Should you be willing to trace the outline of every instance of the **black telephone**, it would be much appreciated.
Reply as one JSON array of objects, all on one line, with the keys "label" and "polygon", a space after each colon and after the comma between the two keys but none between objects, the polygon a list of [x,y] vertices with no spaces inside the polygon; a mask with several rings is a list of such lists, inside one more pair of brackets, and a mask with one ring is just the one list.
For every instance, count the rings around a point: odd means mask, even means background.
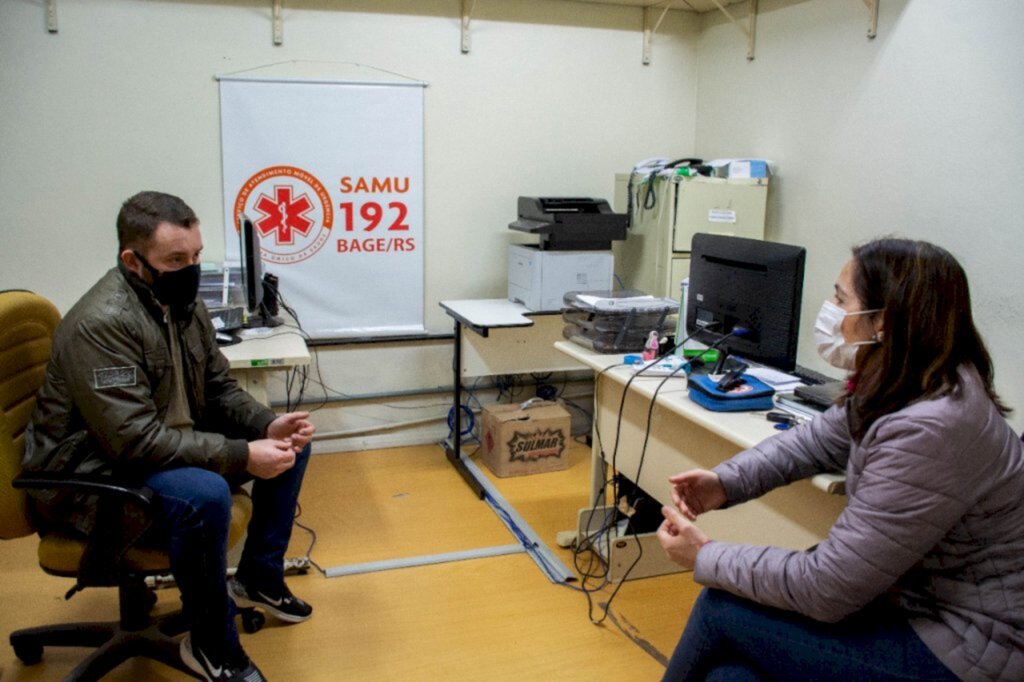
[{"label": "black telephone", "polygon": [[[664,170],[682,167],[692,168],[700,175],[711,175],[711,167],[704,164],[703,158],[687,157],[670,161],[663,158],[648,159],[634,168],[634,173],[650,171],[645,180],[641,183],[645,190],[642,203],[642,207],[646,210],[652,210],[656,204],[656,197],[653,188],[655,178]],[[629,187],[629,205],[628,212],[631,220],[633,211],[632,200],[632,187]],[[632,174],[629,182],[632,184]]]}]

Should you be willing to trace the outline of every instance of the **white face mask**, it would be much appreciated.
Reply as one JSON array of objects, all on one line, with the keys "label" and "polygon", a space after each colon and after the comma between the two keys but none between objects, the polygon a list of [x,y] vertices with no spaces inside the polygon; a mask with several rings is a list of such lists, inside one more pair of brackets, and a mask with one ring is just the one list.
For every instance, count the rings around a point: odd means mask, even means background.
[{"label": "white face mask", "polygon": [[853,342],[846,342],[841,329],[845,317],[849,315],[858,315],[877,312],[882,309],[847,312],[829,300],[825,300],[816,319],[814,331],[814,336],[817,349],[822,358],[831,365],[838,368],[852,371],[855,365],[857,349],[861,346],[877,343],[877,339]]}]

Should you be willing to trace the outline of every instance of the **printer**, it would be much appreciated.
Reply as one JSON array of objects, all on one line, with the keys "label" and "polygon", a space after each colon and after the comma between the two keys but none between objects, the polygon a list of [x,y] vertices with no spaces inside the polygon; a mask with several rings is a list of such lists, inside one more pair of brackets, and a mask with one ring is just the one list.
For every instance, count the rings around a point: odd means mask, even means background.
[{"label": "printer", "polygon": [[583,198],[518,197],[518,219],[508,225],[510,229],[539,236],[538,244],[510,244],[508,255],[508,299],[521,303],[531,311],[557,311],[563,308],[563,296],[571,291],[611,290],[613,277],[612,241],[626,238],[626,215],[613,213],[607,201]]},{"label": "printer", "polygon": [[614,213],[607,201],[589,198],[520,197],[518,199],[518,219],[508,225],[511,229],[538,235],[540,250],[611,250],[611,241],[626,239],[628,215]]}]

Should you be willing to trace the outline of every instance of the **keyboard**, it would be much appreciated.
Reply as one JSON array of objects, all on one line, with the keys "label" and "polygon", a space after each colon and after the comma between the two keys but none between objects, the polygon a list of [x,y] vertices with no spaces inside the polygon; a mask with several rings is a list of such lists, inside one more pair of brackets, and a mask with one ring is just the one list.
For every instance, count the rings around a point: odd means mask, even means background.
[{"label": "keyboard", "polygon": [[839,380],[808,368],[797,365],[794,370],[788,373],[797,377],[806,384],[811,385],[821,385],[835,382]]}]

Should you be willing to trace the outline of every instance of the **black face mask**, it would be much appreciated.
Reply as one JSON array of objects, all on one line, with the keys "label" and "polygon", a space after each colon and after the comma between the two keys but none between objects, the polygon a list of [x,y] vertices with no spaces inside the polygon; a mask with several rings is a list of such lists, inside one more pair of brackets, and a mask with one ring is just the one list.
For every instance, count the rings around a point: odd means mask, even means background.
[{"label": "black face mask", "polygon": [[183,308],[194,302],[198,293],[200,278],[200,268],[198,264],[186,266],[177,270],[166,272],[161,272],[152,266],[139,252],[133,251],[135,255],[149,272],[154,280],[150,286],[155,296],[162,304],[175,308]]}]

